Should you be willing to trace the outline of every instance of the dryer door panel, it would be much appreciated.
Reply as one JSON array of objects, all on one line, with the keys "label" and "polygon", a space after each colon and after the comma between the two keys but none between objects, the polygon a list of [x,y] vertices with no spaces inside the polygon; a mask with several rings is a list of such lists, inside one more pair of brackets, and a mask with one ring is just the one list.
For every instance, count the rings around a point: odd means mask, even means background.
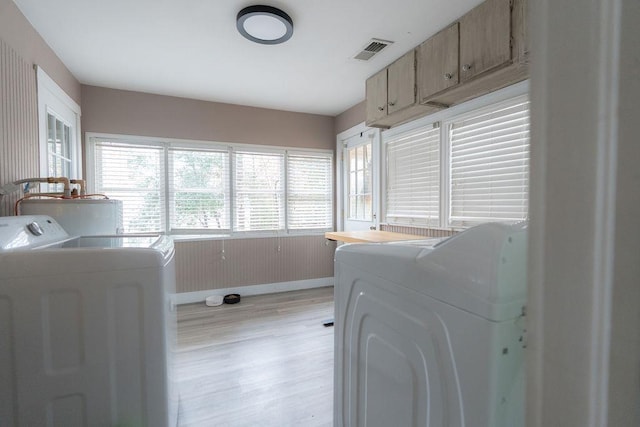
[{"label": "dryer door panel", "polygon": [[345,316],[346,333],[344,338],[346,385],[343,406],[348,413],[348,425],[369,427],[397,425],[410,426],[462,426],[460,395],[455,364],[449,342],[446,326],[437,313],[425,306],[416,304],[411,297],[402,297],[402,290],[391,287],[378,287],[359,279],[353,285]]}]

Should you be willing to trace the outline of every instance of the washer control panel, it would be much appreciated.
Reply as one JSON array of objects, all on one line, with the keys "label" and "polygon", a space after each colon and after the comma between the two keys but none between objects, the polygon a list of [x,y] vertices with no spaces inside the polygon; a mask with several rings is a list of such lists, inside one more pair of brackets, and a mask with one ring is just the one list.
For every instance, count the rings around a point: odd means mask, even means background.
[{"label": "washer control panel", "polygon": [[58,243],[68,239],[70,237],[63,228],[51,217],[44,215],[27,215],[23,216],[0,217],[0,252],[35,249],[41,247]]}]

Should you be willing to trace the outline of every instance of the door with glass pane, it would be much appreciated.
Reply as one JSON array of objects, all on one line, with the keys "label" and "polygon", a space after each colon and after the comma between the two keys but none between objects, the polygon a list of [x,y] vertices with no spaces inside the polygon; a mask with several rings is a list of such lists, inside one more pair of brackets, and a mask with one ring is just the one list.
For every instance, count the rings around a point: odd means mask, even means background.
[{"label": "door with glass pane", "polygon": [[[73,179],[82,178],[82,154],[80,144],[80,106],[72,99],[49,77],[39,67],[37,72],[38,84],[38,95],[39,139],[40,177],[65,177]],[[41,185],[40,190],[53,192],[62,190],[58,185]]]},{"label": "door with glass pane", "polygon": [[345,231],[352,231],[373,229],[377,227],[378,205],[378,196],[377,192],[378,184],[378,160],[379,144],[376,130],[357,134],[343,141],[343,222]]},{"label": "door with glass pane", "polygon": [[74,129],[71,124],[56,116],[51,112],[47,112],[47,176],[52,177],[70,177],[72,161],[72,142]]}]

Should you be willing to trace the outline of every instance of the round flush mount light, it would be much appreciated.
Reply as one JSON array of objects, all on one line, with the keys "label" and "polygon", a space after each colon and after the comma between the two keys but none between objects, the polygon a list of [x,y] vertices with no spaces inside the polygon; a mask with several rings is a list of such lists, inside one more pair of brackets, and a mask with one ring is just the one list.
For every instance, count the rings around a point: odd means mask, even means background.
[{"label": "round flush mount light", "polygon": [[247,7],[241,10],[237,16],[237,30],[247,39],[260,44],[277,44],[282,43],[290,39],[293,33],[293,23],[291,18],[286,13],[279,9],[269,6],[257,5]]}]

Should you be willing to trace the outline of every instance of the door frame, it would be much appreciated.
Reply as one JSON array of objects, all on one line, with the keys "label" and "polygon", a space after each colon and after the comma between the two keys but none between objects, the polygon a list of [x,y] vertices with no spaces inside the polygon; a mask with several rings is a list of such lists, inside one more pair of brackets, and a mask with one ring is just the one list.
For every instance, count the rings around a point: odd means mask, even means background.
[{"label": "door frame", "polygon": [[368,132],[373,132],[372,148],[373,166],[372,172],[373,176],[372,186],[374,223],[378,230],[380,225],[381,201],[381,153],[381,134],[380,129],[369,127],[363,122],[337,134],[336,140],[336,171],[336,181],[335,201],[336,231],[344,231],[344,195],[344,186],[345,182],[344,165],[344,141],[354,136]]}]

